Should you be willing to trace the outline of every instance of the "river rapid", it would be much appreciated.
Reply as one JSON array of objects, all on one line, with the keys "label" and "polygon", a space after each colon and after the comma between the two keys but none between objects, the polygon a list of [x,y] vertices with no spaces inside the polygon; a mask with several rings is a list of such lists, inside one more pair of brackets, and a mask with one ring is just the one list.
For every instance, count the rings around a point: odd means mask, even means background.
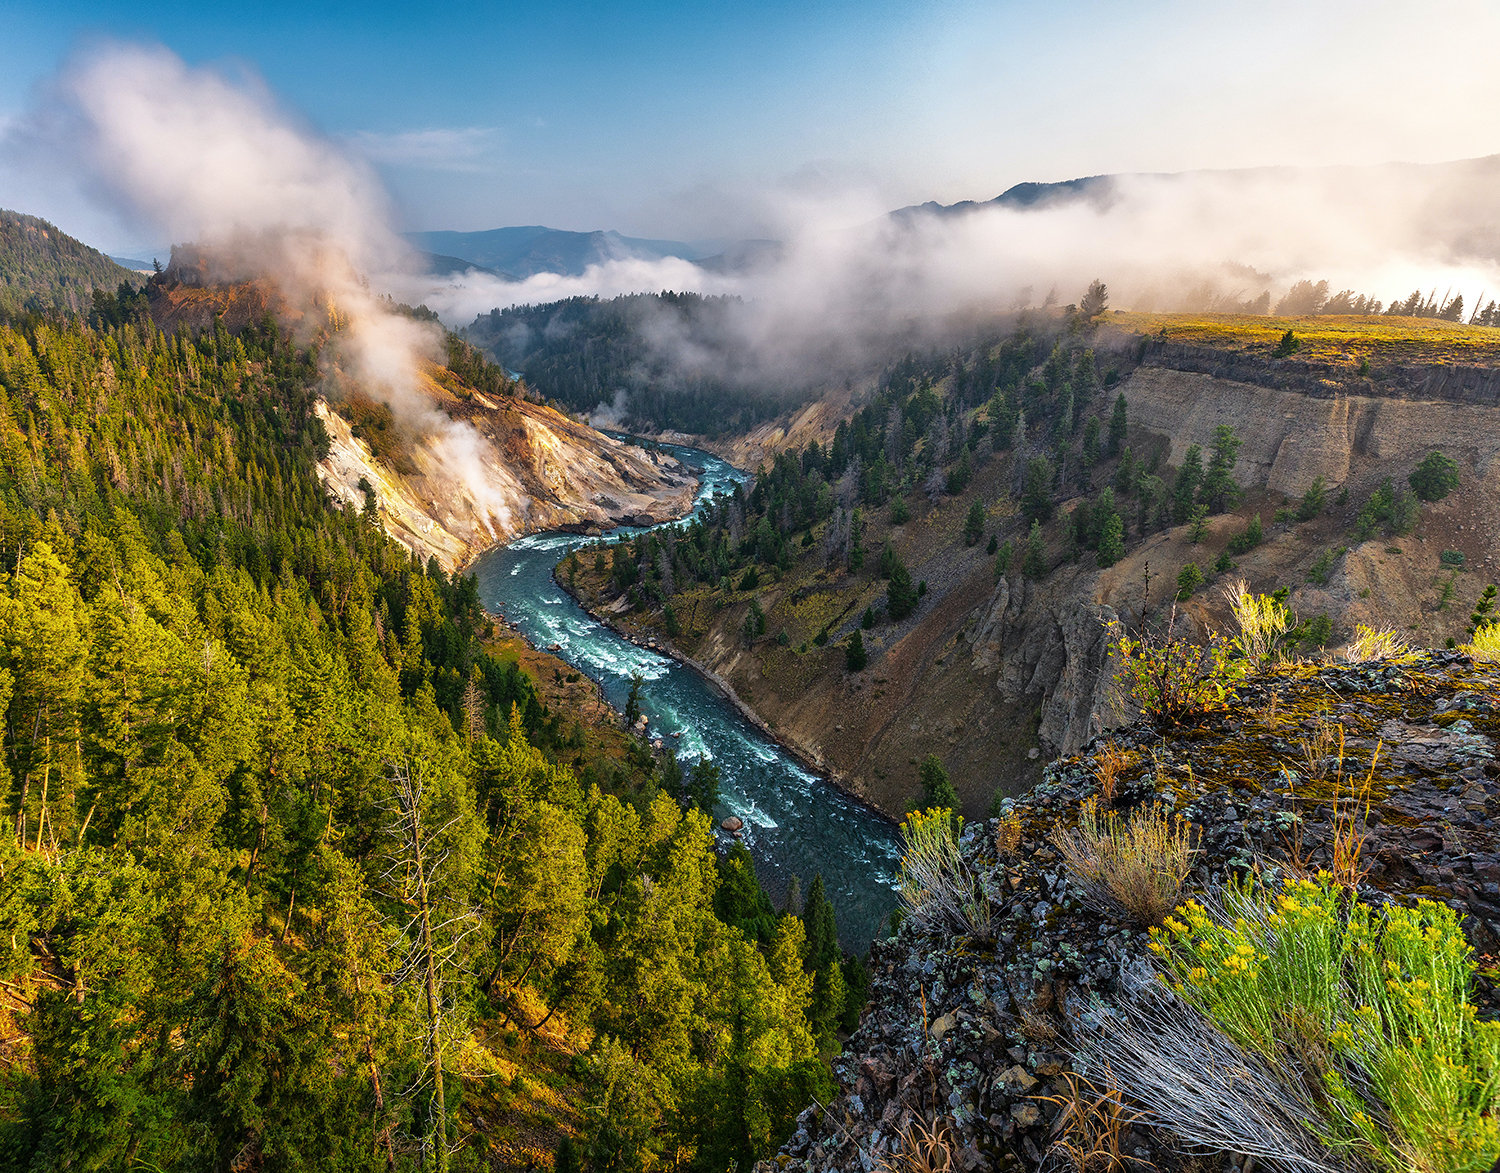
[{"label": "river rapid", "polygon": [[[554,532],[526,536],[483,555],[473,566],[484,607],[509,619],[534,646],[554,649],[558,657],[602,684],[607,699],[619,710],[624,707],[633,673],[644,677],[640,707],[649,720],[648,738],[661,738],[687,767],[701,754],[717,762],[722,776],[716,821],[737,814],[763,886],[779,901],[793,875],[799,878],[804,894],[814,875],[820,873],[836,911],[843,946],[861,953],[896,903],[894,886],[899,857],[896,831],[889,821],[807,768],[757,728],[695,668],[628,641],[590,616],[554,581],[553,568],[572,551],[645,531],[625,526],[599,538]],[[663,448],[686,464],[703,470],[694,511],[747,477],[734,467],[702,450],[663,444]]]}]

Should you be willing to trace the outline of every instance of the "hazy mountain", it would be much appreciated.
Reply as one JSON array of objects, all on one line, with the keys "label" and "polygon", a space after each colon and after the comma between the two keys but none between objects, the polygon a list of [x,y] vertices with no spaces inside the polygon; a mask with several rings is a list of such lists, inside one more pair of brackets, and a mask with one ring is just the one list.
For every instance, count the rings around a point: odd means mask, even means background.
[{"label": "hazy mountain", "polygon": [[103,254],[64,233],[44,219],[0,209],[0,308],[72,309],[76,311],[88,308],[94,289],[115,290],[121,281],[139,284],[139,276],[122,267]]},{"label": "hazy mountain", "polygon": [[466,261],[476,266],[520,278],[539,273],[580,275],[588,266],[621,259],[660,260],[671,256],[693,261],[705,255],[705,249],[688,242],[627,237],[615,231],[576,232],[540,226],[514,226],[474,232],[434,231],[406,233],[406,239],[420,250]]}]

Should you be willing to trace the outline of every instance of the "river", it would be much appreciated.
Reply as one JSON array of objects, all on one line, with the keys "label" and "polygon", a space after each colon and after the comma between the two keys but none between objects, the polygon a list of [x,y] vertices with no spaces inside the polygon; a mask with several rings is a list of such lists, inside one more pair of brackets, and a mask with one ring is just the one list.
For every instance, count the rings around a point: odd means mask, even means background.
[{"label": "river", "polygon": [[[626,526],[600,539],[555,532],[526,536],[481,556],[474,567],[483,606],[509,619],[535,647],[558,645],[555,655],[602,684],[606,697],[618,710],[624,707],[633,673],[644,677],[641,706],[649,721],[649,737],[662,739],[688,765],[704,754],[719,764],[722,782],[716,821],[733,814],[744,820],[743,836],[764,886],[779,901],[793,875],[799,878],[804,894],[814,875],[819,873],[835,907],[843,946],[861,953],[896,902],[893,889],[899,856],[896,831],[888,821],[808,769],[754,726],[695,669],[628,641],[591,617],[554,581],[553,568],[572,550],[644,531]],[[701,450],[671,445],[661,446],[686,463],[703,470],[696,509],[746,477],[738,469]]]}]

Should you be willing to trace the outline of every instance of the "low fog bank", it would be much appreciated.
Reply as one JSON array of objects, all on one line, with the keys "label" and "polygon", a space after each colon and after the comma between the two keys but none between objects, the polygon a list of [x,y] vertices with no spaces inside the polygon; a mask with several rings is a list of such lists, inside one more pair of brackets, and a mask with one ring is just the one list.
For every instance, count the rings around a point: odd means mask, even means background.
[{"label": "low fog bank", "polygon": [[[714,324],[710,346],[669,307],[659,314],[634,313],[657,370],[693,379],[712,375],[738,387],[785,388],[859,376],[913,346],[945,346],[978,323],[1021,307],[1075,302],[1094,277],[1107,281],[1113,309],[1261,312],[1276,307],[1299,282],[1319,282],[1388,304],[1417,291],[1441,304],[1461,293],[1470,312],[1500,293],[1500,230],[1491,211],[1500,201],[1500,156],[1447,164],[1241,171],[1107,177],[1029,192],[1026,206],[1004,200],[945,209],[932,205],[871,217],[867,206],[804,208],[805,226],[740,270],[718,271],[681,260],[610,262],[573,276],[542,274],[517,282],[477,273],[404,281],[401,295],[430,305],[453,327],[471,326],[494,310],[589,296],[605,299],[640,291],[670,290],[731,297]],[[509,354],[531,348],[512,335]]]}]

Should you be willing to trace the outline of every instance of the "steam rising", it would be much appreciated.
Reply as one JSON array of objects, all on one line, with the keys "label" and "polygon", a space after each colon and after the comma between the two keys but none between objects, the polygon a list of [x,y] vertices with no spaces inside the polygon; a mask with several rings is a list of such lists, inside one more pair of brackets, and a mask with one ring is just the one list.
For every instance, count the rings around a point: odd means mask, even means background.
[{"label": "steam rising", "polygon": [[435,409],[422,387],[421,363],[442,358],[441,330],[397,313],[371,292],[366,274],[396,274],[412,265],[408,247],[391,229],[387,198],[373,171],[288,115],[255,79],[232,80],[211,70],[190,68],[164,49],[116,45],[75,62],[58,80],[31,128],[33,140],[68,144],[61,163],[99,198],[134,215],[139,228],[200,246],[207,277],[216,281],[263,280],[276,288],[292,321],[306,329],[339,320],[340,328],[325,352],[337,373],[351,377],[374,398],[388,402],[401,425],[424,438],[438,475],[466,493],[503,528],[510,528],[509,508],[484,469],[493,452],[475,429]]}]

